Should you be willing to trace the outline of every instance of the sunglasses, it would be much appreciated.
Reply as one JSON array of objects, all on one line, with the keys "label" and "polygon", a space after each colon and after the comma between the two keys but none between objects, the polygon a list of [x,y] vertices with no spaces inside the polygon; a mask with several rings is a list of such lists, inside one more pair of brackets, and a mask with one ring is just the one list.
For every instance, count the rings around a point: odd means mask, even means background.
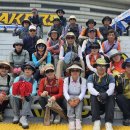
[{"label": "sunglasses", "polygon": [[34,29],[30,30],[30,32],[35,32],[37,30],[32,30]]},{"label": "sunglasses", "polygon": [[20,44],[19,44],[15,44],[15,46],[24,46]]},{"label": "sunglasses", "polygon": [[0,66],[0,70],[1,69],[9,70],[10,68],[6,66]]},{"label": "sunglasses", "polygon": [[24,70],[32,70],[32,68],[30,67],[25,67]]},{"label": "sunglasses", "polygon": [[73,18],[69,19],[72,20],[76,20]]},{"label": "sunglasses", "polygon": [[44,48],[44,45],[39,45],[36,47],[40,48]]},{"label": "sunglasses", "polygon": [[91,47],[91,49],[99,49],[99,47],[98,47],[94,46],[96,47]]},{"label": "sunglasses", "polygon": [[49,70],[48,71],[47,69],[46,74],[51,73],[53,73],[55,71],[51,69]]},{"label": "sunglasses", "polygon": [[66,39],[75,39],[75,37],[66,37]]},{"label": "sunglasses", "polygon": [[64,13],[62,11],[58,11],[58,13]]},{"label": "sunglasses", "polygon": [[72,69],[71,72],[80,72],[80,70],[78,69]]}]

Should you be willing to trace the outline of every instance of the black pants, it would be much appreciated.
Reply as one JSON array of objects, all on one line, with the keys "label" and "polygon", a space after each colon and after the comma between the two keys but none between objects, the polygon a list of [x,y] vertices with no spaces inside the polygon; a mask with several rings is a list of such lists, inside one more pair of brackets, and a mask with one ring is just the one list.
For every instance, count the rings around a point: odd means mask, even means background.
[{"label": "black pants", "polygon": [[0,105],[0,113],[3,113],[9,102],[10,101],[6,100],[1,104]]},{"label": "black pants", "polygon": [[[65,100],[63,99],[58,99],[60,100],[56,100],[56,101],[60,107],[64,110],[65,114],[67,113],[67,104]],[[45,109],[45,107],[48,102],[48,98],[46,97],[40,97],[39,100],[39,104],[41,105],[42,109]],[[54,112],[52,113],[56,115],[56,113]]]},{"label": "black pants", "polygon": [[123,118],[126,119],[130,119],[130,99],[127,99],[123,94],[119,94],[118,96],[117,94],[116,101],[120,109],[123,113]]},{"label": "black pants", "polygon": [[105,111],[105,122],[109,122],[112,123],[113,122],[114,114],[114,107],[115,103],[114,96],[109,96],[106,102],[106,104],[102,104],[98,101],[96,96],[91,95],[90,102],[91,100],[91,105],[92,119],[93,122],[97,120],[100,120],[100,111],[103,107]]}]

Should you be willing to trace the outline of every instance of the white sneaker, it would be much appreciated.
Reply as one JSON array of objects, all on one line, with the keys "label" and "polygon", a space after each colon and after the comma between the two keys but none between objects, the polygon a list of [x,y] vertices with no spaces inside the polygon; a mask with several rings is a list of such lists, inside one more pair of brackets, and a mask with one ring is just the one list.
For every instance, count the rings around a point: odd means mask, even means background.
[{"label": "white sneaker", "polygon": [[76,119],[76,130],[82,130],[82,127],[80,119]]},{"label": "white sneaker", "polygon": [[25,129],[29,128],[29,127],[26,116],[22,116],[19,121],[19,124],[23,126],[21,127]]},{"label": "white sneaker", "polygon": [[75,121],[69,121],[69,130],[75,130]]},{"label": "white sneaker", "polygon": [[56,124],[60,123],[61,118],[60,115],[56,115],[55,119],[54,120],[55,125]]},{"label": "white sneaker", "polygon": [[19,121],[19,116],[14,116],[13,120],[13,124],[17,124]]},{"label": "white sneaker", "polygon": [[98,121],[95,121],[93,126],[93,130],[100,130],[101,125],[101,121],[100,120],[96,120]]},{"label": "white sneaker", "polygon": [[106,130],[113,130],[112,123],[108,122],[105,123]]}]

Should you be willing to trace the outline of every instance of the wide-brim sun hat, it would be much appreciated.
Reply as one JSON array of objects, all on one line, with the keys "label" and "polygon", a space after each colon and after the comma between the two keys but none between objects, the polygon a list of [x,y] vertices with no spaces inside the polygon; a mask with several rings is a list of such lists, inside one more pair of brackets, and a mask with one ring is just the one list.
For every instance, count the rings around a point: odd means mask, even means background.
[{"label": "wide-brim sun hat", "polygon": [[111,25],[112,21],[112,18],[108,17],[110,16],[105,16],[102,20],[103,25],[105,20],[109,20]]},{"label": "wide-brim sun hat", "polygon": [[57,9],[56,12],[57,15],[59,11],[63,12],[64,15],[65,13],[66,12],[62,9]]},{"label": "wide-brim sun hat", "polygon": [[99,58],[95,61],[97,62],[93,65],[93,67],[97,67],[99,65],[103,65],[107,67],[108,69],[110,65],[110,64],[106,62],[107,61],[103,58]]},{"label": "wide-brim sun hat", "polygon": [[94,19],[90,19],[86,22],[86,26],[88,26],[89,23],[94,23],[94,27],[96,25],[96,21],[95,23]]},{"label": "wide-brim sun hat", "polygon": [[78,65],[76,64],[74,64],[72,65],[65,70],[68,72],[70,72],[71,69],[78,69],[82,72],[84,72],[84,70]]},{"label": "wide-brim sun hat", "polygon": [[70,20],[70,19],[74,19],[77,20],[77,19],[75,15],[72,15],[69,17],[69,22]]},{"label": "wide-brim sun hat", "polygon": [[24,19],[21,24],[22,24],[23,27],[25,22],[29,24],[30,27],[31,23],[28,19]]},{"label": "wide-brim sun hat", "polygon": [[75,34],[72,32],[68,32],[65,37],[66,38],[68,36],[74,36],[76,38]]},{"label": "wide-brim sun hat", "polygon": [[39,39],[36,44],[35,47],[36,49],[38,45],[41,44],[43,44],[46,48],[46,43],[43,39]]},{"label": "wide-brim sun hat", "polygon": [[12,70],[12,68],[9,62],[5,61],[1,61],[0,63],[0,67],[1,66],[5,65],[9,67],[9,72],[13,71]]},{"label": "wide-brim sun hat", "polygon": [[127,63],[130,63],[130,58],[127,58],[122,65],[122,68],[125,69]]},{"label": "wide-brim sun hat", "polygon": [[35,73],[36,69],[36,68],[33,62],[31,61],[26,62],[22,67],[23,72],[24,70],[24,69],[26,66],[30,66]]},{"label": "wide-brim sun hat", "polygon": [[23,40],[21,39],[16,39],[13,45],[13,48],[15,48],[15,45],[22,45],[23,47]]},{"label": "wide-brim sun hat", "polygon": [[54,67],[54,65],[52,64],[47,64],[43,67],[45,68],[45,72],[48,70],[55,70]]},{"label": "wide-brim sun hat", "polygon": [[117,55],[119,55],[123,54],[116,49],[112,49],[109,53],[109,57],[111,61],[113,57]]}]

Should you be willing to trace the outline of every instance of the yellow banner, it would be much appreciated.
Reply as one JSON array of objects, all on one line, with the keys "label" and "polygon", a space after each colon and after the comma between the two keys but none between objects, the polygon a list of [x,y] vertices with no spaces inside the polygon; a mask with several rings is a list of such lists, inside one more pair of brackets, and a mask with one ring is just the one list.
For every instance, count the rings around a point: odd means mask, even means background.
[{"label": "yellow banner", "polygon": [[[21,13],[8,13],[4,12],[6,13],[0,13],[0,23],[8,25],[15,24],[16,24],[20,25],[23,20],[26,19],[27,19],[31,16],[33,15],[30,13],[25,13],[27,14]],[[55,14],[39,14],[40,17],[42,17],[43,25],[46,26],[51,26],[52,24],[53,18],[57,15]]]}]

